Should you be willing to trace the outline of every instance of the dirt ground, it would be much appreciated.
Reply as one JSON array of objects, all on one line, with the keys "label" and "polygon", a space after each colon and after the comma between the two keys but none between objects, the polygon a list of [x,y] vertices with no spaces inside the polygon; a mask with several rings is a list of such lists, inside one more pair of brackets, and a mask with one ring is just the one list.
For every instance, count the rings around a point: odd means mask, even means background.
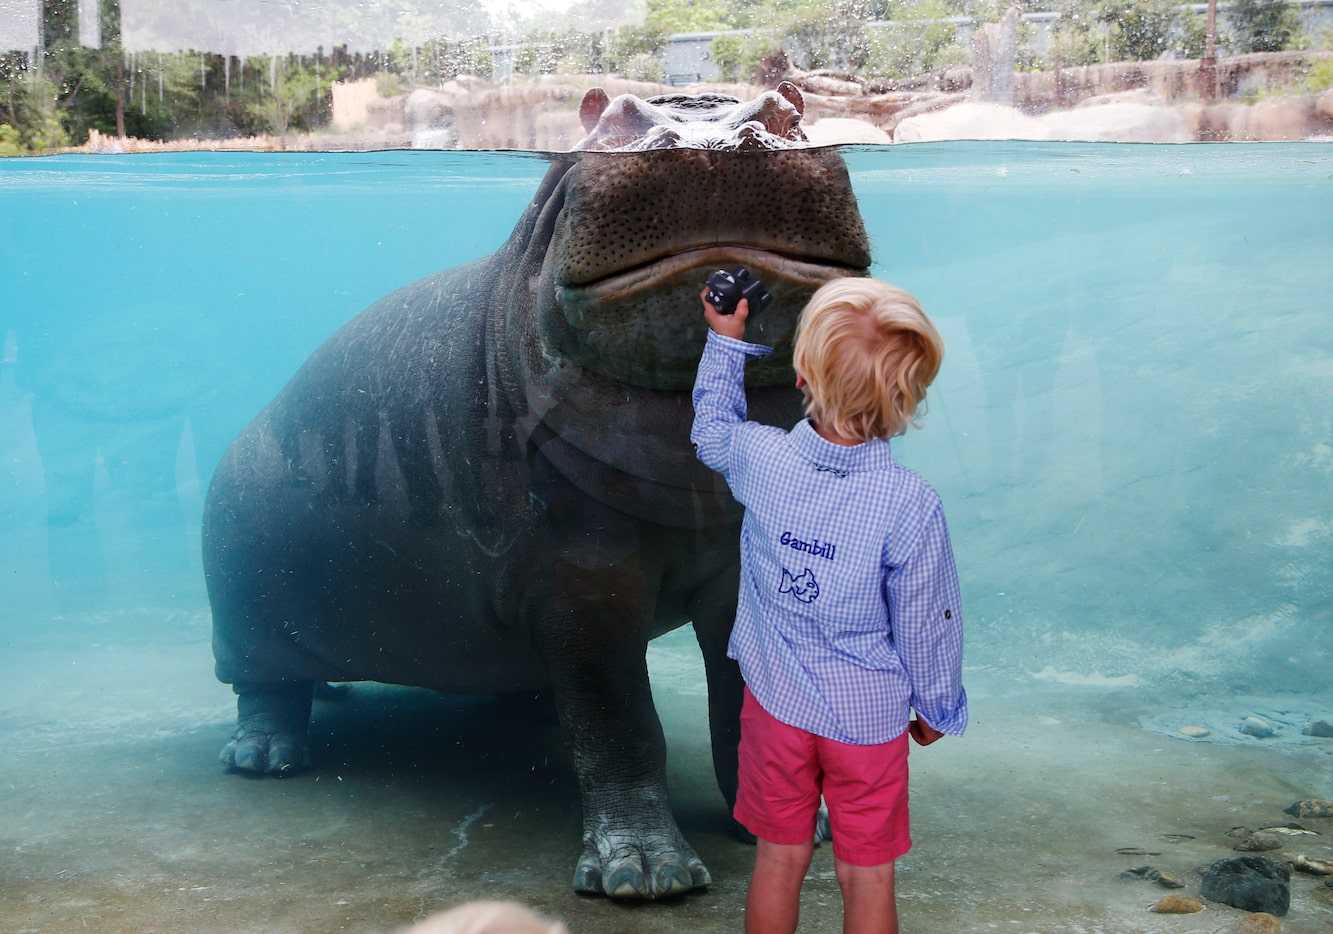
[{"label": "dirt ground", "polygon": [[[475,897],[519,900],[566,922],[573,934],[740,931],[751,849],[728,836],[723,803],[711,776],[700,660],[687,630],[658,640],[651,655],[655,689],[671,747],[670,776],[678,819],[716,880],[708,889],[659,904],[628,904],[574,895],[570,887],[580,823],[575,783],[552,719],[530,705],[360,684],[344,702],[318,705],[314,731],[320,765],[294,780],[250,779],[226,773],[215,759],[234,717],[230,692],[212,679],[206,613],[185,611],[72,622],[35,633],[0,629],[0,931],[389,932]],[[1333,797],[1333,743],[1284,746],[1190,743],[1140,729],[1143,698],[1104,688],[1038,687],[992,673],[968,672],[973,722],[967,734],[912,753],[915,848],[898,866],[904,932],[1173,932],[1233,932],[1245,913],[1214,903],[1195,915],[1158,915],[1148,910],[1166,890],[1120,873],[1146,864],[1182,876],[1185,894],[1199,894],[1199,868],[1232,854],[1226,830],[1286,823],[1282,808],[1303,797]],[[1292,875],[1292,909],[1283,921],[1283,934],[1333,931],[1333,892],[1320,877]],[[828,847],[819,849],[804,891],[802,931],[839,930],[840,902]],[[1283,851],[1333,859],[1333,820],[1306,822],[1322,835],[1299,838]]]}]

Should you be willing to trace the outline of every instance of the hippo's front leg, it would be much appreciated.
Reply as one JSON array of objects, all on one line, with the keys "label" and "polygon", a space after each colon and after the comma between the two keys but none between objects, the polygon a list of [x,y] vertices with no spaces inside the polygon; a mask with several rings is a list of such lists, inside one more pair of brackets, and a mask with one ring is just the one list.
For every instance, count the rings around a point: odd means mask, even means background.
[{"label": "hippo's front leg", "polygon": [[233,686],[238,698],[238,726],[218,757],[228,768],[263,774],[288,775],[309,767],[312,762],[308,733],[312,705],[313,685],[309,681],[285,685],[238,682]]},{"label": "hippo's front leg", "polygon": [[666,793],[666,744],[652,700],[645,655],[648,629],[646,621],[625,615],[626,602],[605,603],[595,598],[581,607],[557,601],[565,609],[546,614],[534,629],[534,638],[550,669],[561,726],[579,779],[583,810],[582,850],[574,874],[575,891],[631,899],[653,899],[682,893],[711,883],[709,872],[677,827]]}]

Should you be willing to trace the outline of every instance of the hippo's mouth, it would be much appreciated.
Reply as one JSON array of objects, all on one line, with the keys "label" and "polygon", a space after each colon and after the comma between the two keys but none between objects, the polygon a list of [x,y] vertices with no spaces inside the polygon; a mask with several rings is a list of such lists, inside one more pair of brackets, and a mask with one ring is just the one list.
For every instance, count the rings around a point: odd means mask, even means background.
[{"label": "hippo's mouth", "polygon": [[[764,248],[738,245],[716,245],[655,258],[637,266],[584,283],[567,283],[557,286],[558,300],[568,315],[572,310],[589,303],[617,302],[646,291],[670,288],[682,275],[697,278],[700,292],[709,271],[744,264],[755,275],[770,285],[783,282],[820,285],[832,277],[865,275],[865,270],[837,266],[821,260],[788,256]],[[571,323],[578,327],[578,322],[571,317]]]},{"label": "hippo's mouth", "polygon": [[664,255],[585,283],[556,283],[554,293],[556,313],[551,332],[563,355],[571,362],[619,383],[653,389],[686,390],[692,385],[707,328],[699,296],[711,271],[743,265],[761,280],[773,297],[772,305],[750,319],[746,339],[773,347],[777,351],[770,359],[752,362],[749,373],[753,385],[786,385],[790,383],[790,349],[797,316],[815,290],[831,278],[866,275],[866,268],[841,266],[822,260],[788,255],[752,245],[713,245]]}]

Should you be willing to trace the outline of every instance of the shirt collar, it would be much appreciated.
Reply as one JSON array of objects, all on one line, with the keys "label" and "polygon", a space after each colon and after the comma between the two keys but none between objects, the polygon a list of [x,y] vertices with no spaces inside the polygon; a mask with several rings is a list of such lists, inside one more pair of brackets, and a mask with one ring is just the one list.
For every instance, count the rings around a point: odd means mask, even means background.
[{"label": "shirt collar", "polygon": [[820,436],[808,419],[803,419],[794,426],[788,437],[795,450],[799,455],[812,462],[816,468],[828,470],[840,474],[887,469],[895,465],[889,442],[883,439],[874,439],[852,446],[839,445]]}]

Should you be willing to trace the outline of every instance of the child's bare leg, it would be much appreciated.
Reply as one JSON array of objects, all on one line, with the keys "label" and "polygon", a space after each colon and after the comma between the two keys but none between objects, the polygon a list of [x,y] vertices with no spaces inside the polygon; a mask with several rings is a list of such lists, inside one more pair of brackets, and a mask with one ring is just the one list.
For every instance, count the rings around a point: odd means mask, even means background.
[{"label": "child's bare leg", "polygon": [[844,904],[843,934],[899,934],[896,907],[894,862],[868,867],[849,864],[835,858],[835,873],[842,892]]},{"label": "child's bare leg", "polygon": [[812,859],[813,841],[794,845],[776,844],[761,838],[757,842],[756,860],[746,899],[745,924],[746,934],[793,934],[796,930],[799,917],[800,895],[802,884]]}]

